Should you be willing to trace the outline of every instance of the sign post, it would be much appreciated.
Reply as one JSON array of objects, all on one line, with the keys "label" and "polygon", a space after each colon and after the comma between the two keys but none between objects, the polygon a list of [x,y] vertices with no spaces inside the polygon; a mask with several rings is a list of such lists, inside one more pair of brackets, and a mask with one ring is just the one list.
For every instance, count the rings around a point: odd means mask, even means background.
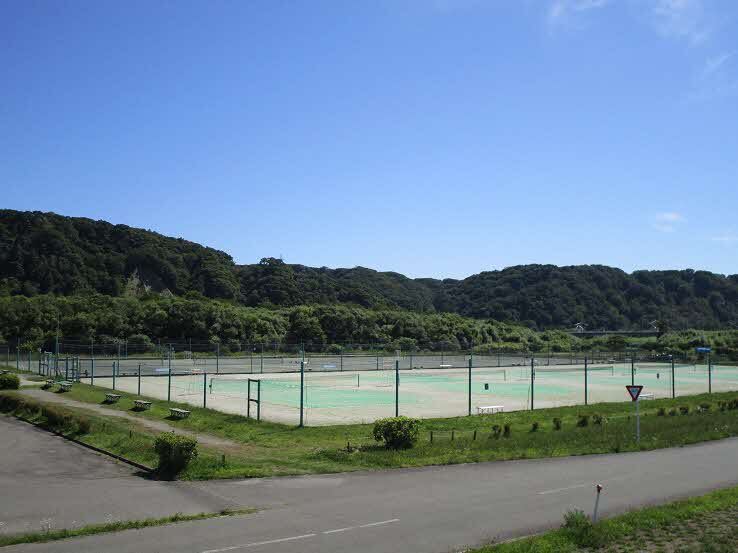
[{"label": "sign post", "polygon": [[636,420],[636,438],[638,445],[640,442],[640,427],[639,404],[639,397],[642,391],[643,387],[642,385],[625,385],[626,389],[630,395],[631,399],[635,404]]}]

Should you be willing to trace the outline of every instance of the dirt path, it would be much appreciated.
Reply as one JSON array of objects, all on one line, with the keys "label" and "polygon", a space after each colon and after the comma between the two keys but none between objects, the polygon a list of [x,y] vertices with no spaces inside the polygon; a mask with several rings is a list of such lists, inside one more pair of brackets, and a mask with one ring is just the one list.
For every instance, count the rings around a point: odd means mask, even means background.
[{"label": "dirt path", "polygon": [[243,444],[208,434],[200,433],[172,426],[164,421],[158,421],[132,415],[123,411],[107,408],[103,406],[78,401],[67,398],[62,395],[48,392],[38,389],[22,388],[20,393],[43,402],[55,403],[89,411],[107,417],[114,417],[127,420],[149,429],[161,432],[167,432],[171,431],[197,439],[201,445],[231,450],[243,448]]}]

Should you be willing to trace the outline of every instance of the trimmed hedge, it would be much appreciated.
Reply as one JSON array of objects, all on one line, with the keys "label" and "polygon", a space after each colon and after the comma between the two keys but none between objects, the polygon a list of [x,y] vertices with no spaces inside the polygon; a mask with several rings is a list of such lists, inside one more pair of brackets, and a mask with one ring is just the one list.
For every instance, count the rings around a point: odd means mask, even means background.
[{"label": "trimmed hedge", "polygon": [[419,432],[419,423],[418,419],[401,416],[377,420],[374,425],[373,434],[375,441],[384,441],[386,448],[397,449],[404,449],[411,448],[417,440]]},{"label": "trimmed hedge", "polygon": [[169,478],[173,478],[187,467],[190,461],[196,458],[198,454],[197,449],[197,440],[183,435],[178,435],[173,432],[165,432],[156,437],[154,448],[159,458],[157,470],[162,477]]},{"label": "trimmed hedge", "polygon": [[14,374],[10,373],[0,374],[0,390],[15,390],[19,389],[20,385],[20,380],[18,376]]}]

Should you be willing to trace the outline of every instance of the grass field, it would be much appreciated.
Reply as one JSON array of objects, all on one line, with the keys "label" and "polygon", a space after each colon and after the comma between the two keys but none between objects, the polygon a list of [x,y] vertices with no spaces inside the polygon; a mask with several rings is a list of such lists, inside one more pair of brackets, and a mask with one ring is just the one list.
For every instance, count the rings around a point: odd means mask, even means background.
[{"label": "grass field", "polygon": [[[565,407],[491,415],[422,420],[419,444],[410,450],[388,451],[371,438],[372,425],[339,425],[301,428],[250,419],[206,409],[183,406],[192,411],[190,418],[176,421],[168,419],[170,403],[154,400],[152,410],[141,412],[132,411],[135,395],[123,393],[120,402],[105,408],[127,411],[137,417],[169,422],[171,426],[230,439],[238,445],[224,451],[202,448],[203,453],[182,477],[193,479],[266,476],[350,471],[526,458],[532,458],[657,449],[738,435],[738,410],[719,410],[719,404],[738,397],[738,392],[642,402],[641,444],[635,444],[634,433],[633,406],[629,403],[606,403],[588,406]],[[145,464],[151,464],[153,460],[149,449],[154,433],[126,422],[90,417],[106,428],[83,438]],[[76,383],[74,389],[63,396],[85,403],[104,405],[106,390]],[[697,413],[700,404],[710,404],[710,411]],[[132,429],[139,442],[133,444],[127,435]],[[577,426],[581,416],[589,417],[586,426]],[[493,426],[500,426],[500,437],[494,437]],[[553,419],[560,419],[561,429],[557,431]],[[689,414],[680,414],[680,407],[689,409]],[[509,437],[504,435],[504,426],[509,425]],[[660,409],[664,410],[665,416],[657,416]],[[594,422],[601,416],[601,425]],[[226,454],[225,466],[221,454]]]},{"label": "grass field", "polygon": [[716,491],[700,497],[638,510],[591,525],[584,516],[574,516],[559,529],[534,537],[507,543],[492,545],[473,550],[467,553],[583,553],[593,551],[609,553],[733,553],[738,550],[738,486]]}]

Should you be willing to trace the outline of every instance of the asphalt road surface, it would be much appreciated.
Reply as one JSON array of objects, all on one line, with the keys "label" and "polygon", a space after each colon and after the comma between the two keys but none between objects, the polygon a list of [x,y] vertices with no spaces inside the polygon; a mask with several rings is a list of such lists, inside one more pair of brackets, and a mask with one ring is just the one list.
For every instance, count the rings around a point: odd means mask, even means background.
[{"label": "asphalt road surface", "polygon": [[67,528],[93,523],[167,516],[179,511],[186,513],[213,512],[232,505],[222,498],[203,491],[186,483],[150,481],[136,475],[136,469],[15,419],[0,415],[0,533],[30,532],[48,528]]},{"label": "asphalt road surface", "polygon": [[460,465],[400,470],[300,477],[206,482],[187,484],[200,492],[192,496],[208,496],[228,503],[263,507],[257,514],[207,520],[51,543],[11,547],[4,552],[224,553],[229,552],[301,553],[366,552],[444,553],[492,539],[506,539],[560,525],[564,512],[575,507],[590,512],[594,503],[594,483],[601,483],[605,486],[599,510],[606,515],[738,483],[738,438],[688,447],[639,453]]}]

